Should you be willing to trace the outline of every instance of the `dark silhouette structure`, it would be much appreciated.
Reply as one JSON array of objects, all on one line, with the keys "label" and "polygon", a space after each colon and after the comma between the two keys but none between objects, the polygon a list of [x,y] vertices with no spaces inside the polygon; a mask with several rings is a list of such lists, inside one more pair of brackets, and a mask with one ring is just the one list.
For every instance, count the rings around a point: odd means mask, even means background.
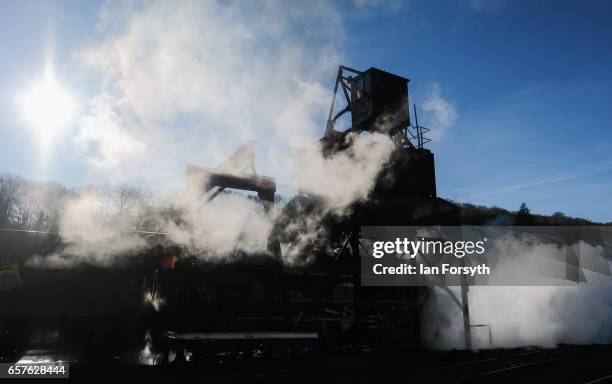
[{"label": "dark silhouette structure", "polygon": [[[391,346],[415,349],[420,347],[420,310],[427,297],[428,290],[414,287],[360,287],[361,227],[367,225],[460,225],[461,218],[458,206],[437,196],[434,154],[425,148],[427,128],[419,126],[415,107],[413,125],[409,114],[408,79],[374,68],[362,72],[341,65],[338,72],[325,133],[320,141],[324,157],[351,149],[351,135],[376,133],[388,136],[394,148],[388,163],[383,165],[368,200],[352,204],[341,218],[325,210],[325,197],[299,194],[285,206],[268,241],[267,251],[258,253],[238,252],[230,258],[208,262],[158,235],[146,235],[153,245],[143,258],[131,258],[122,265],[111,268],[82,267],[64,270],[20,268],[25,284],[0,297],[0,305],[12,305],[25,311],[32,302],[40,303],[40,311],[34,315],[16,310],[0,319],[10,330],[12,352],[31,346],[27,336],[52,323],[65,330],[63,343],[70,347],[88,340],[99,340],[98,353],[113,351],[120,345],[126,348],[135,347],[130,337],[117,338],[118,331],[139,337],[148,332],[154,361],[158,363],[206,361],[222,352],[235,357],[261,350],[272,353],[322,345],[331,350],[357,350]],[[213,169],[193,166],[187,168],[188,187],[202,192],[202,202],[208,202],[230,189],[252,191],[268,211],[275,202],[276,180],[255,174],[251,143],[247,143],[222,166]],[[290,264],[283,258],[280,244],[295,239],[306,226],[305,221],[315,222],[321,234],[301,249],[299,260]],[[337,120],[348,112],[351,116],[351,126],[342,132],[335,129]],[[46,251],[61,250],[62,245],[51,239]],[[338,112],[337,93],[342,92],[345,103]],[[76,349],[92,353],[93,348],[85,346]]]}]

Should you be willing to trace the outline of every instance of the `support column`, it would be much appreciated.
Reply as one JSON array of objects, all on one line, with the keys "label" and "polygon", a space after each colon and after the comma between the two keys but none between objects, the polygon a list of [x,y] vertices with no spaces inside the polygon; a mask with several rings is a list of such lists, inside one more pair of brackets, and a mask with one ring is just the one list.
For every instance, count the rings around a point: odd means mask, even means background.
[{"label": "support column", "polygon": [[464,327],[465,346],[467,350],[471,350],[472,348],[471,329],[469,307],[468,293],[469,291],[469,284],[468,286],[465,276],[460,280],[462,281],[461,288],[462,304],[462,308]]}]

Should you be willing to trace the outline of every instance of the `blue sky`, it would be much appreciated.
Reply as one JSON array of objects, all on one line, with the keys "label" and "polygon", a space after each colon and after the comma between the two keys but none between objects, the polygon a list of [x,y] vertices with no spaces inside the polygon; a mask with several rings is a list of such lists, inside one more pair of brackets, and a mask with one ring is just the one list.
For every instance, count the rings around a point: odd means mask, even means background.
[{"label": "blue sky", "polygon": [[445,97],[456,106],[458,117],[443,139],[431,145],[437,160],[437,178],[440,194],[459,200],[514,209],[524,200],[535,211],[549,214],[558,211],[573,215],[609,221],[612,216],[612,110],[612,43],[611,2],[539,2],[517,1],[502,4],[497,8],[479,11],[456,1],[452,7],[446,2],[412,3],[405,13],[371,19],[359,28],[354,45],[363,47],[364,53],[357,60],[357,66],[372,64],[409,76],[417,96],[422,85],[434,81],[443,85]]},{"label": "blue sky", "polygon": [[[326,96],[319,104],[327,106],[335,73],[332,67],[341,64],[363,69],[374,66],[411,78],[411,101],[420,106],[433,97],[453,113],[441,116],[435,108],[423,114],[422,124],[435,126],[436,140],[429,145],[436,155],[438,194],[458,201],[516,209],[524,200],[534,212],[549,214],[556,212],[603,221],[612,221],[612,43],[612,1],[587,1],[412,1],[404,3],[380,1],[330,4],[314,8],[303,26],[276,26],[279,11],[272,6],[267,13],[270,31],[254,26],[238,11],[231,16],[250,33],[227,42],[257,49],[224,50],[213,43],[201,52],[215,52],[224,62],[234,63],[234,55],[251,55],[245,62],[266,63],[290,60],[292,52],[315,53],[303,56],[306,62],[287,78],[303,75],[319,88],[307,87],[309,94]],[[0,2],[0,172],[10,172],[37,179],[54,180],[71,186],[118,180],[99,169],[108,170],[108,163],[125,170],[118,158],[134,164],[129,148],[93,156],[90,146],[81,143],[93,140],[99,147],[110,141],[97,130],[105,120],[95,120],[95,128],[84,129],[83,116],[97,116],[91,102],[109,95],[135,96],[130,90],[149,89],[147,83],[124,84],[138,71],[131,66],[118,75],[106,61],[107,55],[131,44],[120,38],[164,16],[164,12],[145,12],[123,3],[103,3],[74,1]],[[37,132],[27,125],[15,100],[40,75],[51,60],[59,83],[69,90],[75,102],[75,117],[54,141],[52,153],[43,161],[37,158]],[[211,159],[198,157],[196,145],[183,138],[198,134],[200,118],[193,115],[191,100],[182,100],[179,107],[162,114],[146,112],[174,99],[170,96],[159,100],[131,101],[131,114],[118,120],[155,125],[155,139],[139,146],[143,152],[161,142],[177,139],[176,145],[187,147],[168,150],[182,162],[205,163]],[[309,135],[324,131],[324,108],[309,98],[302,104],[289,106],[314,122]],[[213,125],[217,99],[196,92],[198,106],[210,101],[204,125]],[[83,64],[82,53],[94,48],[94,69]],[[201,144],[210,146],[225,142],[220,134]],[[267,174],[275,174],[272,159],[262,166]],[[188,55],[172,67],[177,74],[181,63],[192,64]],[[245,88],[257,90],[257,83],[245,78]],[[264,144],[262,158],[275,159]],[[264,95],[255,95],[253,102],[274,109],[260,100]],[[198,12],[218,11],[223,8],[198,7]],[[203,29],[202,44],[207,44],[209,29]],[[112,103],[113,111],[124,111],[126,106]],[[103,44],[111,42],[119,49],[109,51]],[[299,13],[293,20],[300,24],[305,16]],[[308,69],[323,61],[320,70]],[[148,182],[135,176],[133,182]],[[262,116],[261,126],[269,122]],[[198,65],[207,60],[198,57]],[[138,143],[129,139],[121,143]],[[229,108],[224,102],[218,108]]]}]

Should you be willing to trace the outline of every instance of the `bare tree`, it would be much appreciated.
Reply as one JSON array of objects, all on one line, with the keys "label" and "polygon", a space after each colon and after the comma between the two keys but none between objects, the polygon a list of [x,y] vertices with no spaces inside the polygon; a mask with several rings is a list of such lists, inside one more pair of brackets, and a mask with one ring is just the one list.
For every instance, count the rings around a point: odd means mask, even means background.
[{"label": "bare tree", "polygon": [[17,196],[19,181],[20,177],[8,174],[0,176],[0,223],[4,226],[12,226],[16,220],[17,203],[18,199]]},{"label": "bare tree", "polygon": [[30,230],[53,231],[57,230],[60,205],[62,201],[68,193],[67,189],[59,184],[48,182],[34,182],[15,175],[2,175],[0,179],[0,224],[5,227],[25,229]]}]

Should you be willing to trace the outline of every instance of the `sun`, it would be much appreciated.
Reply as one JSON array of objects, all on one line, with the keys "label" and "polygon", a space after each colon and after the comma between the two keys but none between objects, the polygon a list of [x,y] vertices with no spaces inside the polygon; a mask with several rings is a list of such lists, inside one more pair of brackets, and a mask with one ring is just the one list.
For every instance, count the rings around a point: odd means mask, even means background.
[{"label": "sun", "polygon": [[52,140],[58,137],[68,127],[74,116],[75,108],[73,98],[69,91],[62,86],[57,80],[52,70],[47,70],[41,78],[33,82],[20,97],[20,102],[21,112],[26,123],[34,130],[34,134],[40,139],[41,143],[48,146]]}]

